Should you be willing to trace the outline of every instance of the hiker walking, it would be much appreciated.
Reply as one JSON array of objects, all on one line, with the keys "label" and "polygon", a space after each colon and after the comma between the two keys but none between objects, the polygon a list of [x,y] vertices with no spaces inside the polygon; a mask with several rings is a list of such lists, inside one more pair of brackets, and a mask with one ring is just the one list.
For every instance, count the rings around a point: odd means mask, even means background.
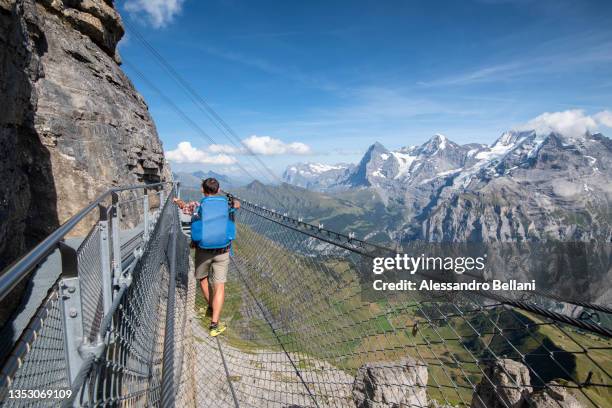
[{"label": "hiker walking", "polygon": [[219,182],[214,178],[208,178],[202,181],[202,192],[205,196],[198,202],[186,203],[179,199],[173,200],[183,212],[192,215],[191,229],[192,245],[195,249],[195,276],[199,281],[202,292],[208,304],[206,316],[211,317],[210,334],[214,338],[226,330],[226,326],[219,320],[225,297],[225,283],[227,279],[230,256],[231,246],[236,234],[234,219],[234,212],[240,208],[240,202],[227,195],[221,193]]}]

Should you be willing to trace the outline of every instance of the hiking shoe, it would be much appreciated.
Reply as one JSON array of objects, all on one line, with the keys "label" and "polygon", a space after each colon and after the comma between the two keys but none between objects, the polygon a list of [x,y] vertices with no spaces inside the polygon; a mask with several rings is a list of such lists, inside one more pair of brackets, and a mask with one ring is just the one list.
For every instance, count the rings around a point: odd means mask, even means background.
[{"label": "hiking shoe", "polygon": [[212,307],[208,306],[206,311],[205,313],[205,317],[211,318],[212,316]]},{"label": "hiking shoe", "polygon": [[211,337],[215,337],[219,335],[225,331],[226,327],[224,323],[217,323],[215,324],[211,324],[209,328]]}]

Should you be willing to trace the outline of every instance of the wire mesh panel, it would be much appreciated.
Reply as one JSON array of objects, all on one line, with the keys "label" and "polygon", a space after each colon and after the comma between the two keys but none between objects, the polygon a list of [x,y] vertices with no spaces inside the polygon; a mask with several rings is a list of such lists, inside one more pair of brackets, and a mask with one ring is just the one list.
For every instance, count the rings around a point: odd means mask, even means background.
[{"label": "wire mesh panel", "polygon": [[[78,287],[63,285],[65,289],[76,296],[61,296],[57,284],[50,289],[48,297],[14,348],[11,357],[4,364],[0,394],[0,404],[8,406],[120,406],[159,406],[163,397],[186,385],[183,367],[189,367],[189,353],[183,350],[185,339],[181,336],[189,322],[185,307],[189,295],[193,298],[193,288],[188,288],[189,251],[187,238],[180,232],[181,227],[176,207],[170,202],[174,195],[173,191],[166,194],[154,193],[153,211],[147,216],[150,222],[148,241],[143,242],[143,235],[123,229],[113,236],[112,230],[103,236],[100,223],[95,225],[76,251],[74,263],[66,263],[68,270],[78,272]],[[104,314],[103,295],[105,282],[112,283],[112,265],[119,259],[122,273],[107,292],[113,295],[109,313]],[[164,391],[162,380],[166,371],[174,381]],[[65,299],[79,296],[80,307],[68,306]],[[120,258],[114,254],[113,238],[119,239]],[[82,320],[74,332],[72,328],[79,316]],[[77,337],[82,323],[84,338]],[[77,279],[69,275],[72,286]],[[76,353],[84,359],[80,364]],[[74,252],[66,251],[70,258]],[[111,208],[106,214],[114,214]],[[167,322],[164,316],[172,316]]]},{"label": "wire mesh panel", "polygon": [[[3,388],[0,403],[3,407],[48,407],[57,406],[69,390],[69,382],[67,375],[66,352],[64,348],[64,334],[60,303],[57,287],[53,289],[26,330],[4,369],[12,365],[18,365],[16,373]],[[8,381],[5,376],[4,381]]]},{"label": "wire mesh panel", "polygon": [[514,407],[612,407],[610,373],[612,369],[612,347],[609,337],[589,332],[525,308],[515,307],[482,293],[454,292],[373,292],[361,283],[365,265],[371,265],[368,252],[358,244],[317,235],[248,204],[239,211],[239,225],[223,314],[228,323],[228,331],[217,340],[207,335],[206,302],[196,293],[194,326],[196,406],[287,407],[426,407],[435,406]]},{"label": "wire mesh panel", "polygon": [[81,300],[83,331],[84,335],[90,341],[94,341],[98,333],[103,316],[103,291],[102,286],[103,282],[102,273],[100,228],[96,223],[77,251],[77,262],[82,294]]}]

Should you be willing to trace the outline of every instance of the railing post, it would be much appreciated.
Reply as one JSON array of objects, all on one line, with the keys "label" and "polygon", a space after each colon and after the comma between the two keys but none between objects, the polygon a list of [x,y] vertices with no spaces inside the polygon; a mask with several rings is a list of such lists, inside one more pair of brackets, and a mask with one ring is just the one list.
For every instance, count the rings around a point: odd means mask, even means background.
[{"label": "railing post", "polygon": [[144,187],[143,204],[144,224],[143,229],[144,227],[144,231],[143,238],[144,236],[144,241],[148,241],[149,237],[149,228],[150,220],[149,207],[149,203],[148,188]]},{"label": "railing post", "polygon": [[79,348],[84,340],[83,331],[81,300],[80,284],[78,274],[78,266],[77,253],[76,249],[60,241],[59,246],[62,265],[62,278],[59,283],[59,295],[64,331],[63,331],[68,373],[67,377],[72,385],[83,363]]},{"label": "railing post", "polygon": [[113,260],[113,285],[115,286],[119,285],[119,281],[122,274],[122,261],[121,252],[120,231],[119,208],[118,204],[119,198],[118,193],[114,192],[112,193],[111,222],[112,244]]},{"label": "railing post", "polygon": [[165,193],[162,186],[162,188],[159,193],[159,206],[158,211],[160,211],[160,214],[163,208],[164,204]]},{"label": "railing post", "polygon": [[102,286],[103,306],[104,316],[110,311],[112,303],[113,273],[111,269],[111,264],[109,232],[108,211],[106,207],[102,205],[99,206],[100,212],[99,230],[100,232],[100,255],[102,279]]}]

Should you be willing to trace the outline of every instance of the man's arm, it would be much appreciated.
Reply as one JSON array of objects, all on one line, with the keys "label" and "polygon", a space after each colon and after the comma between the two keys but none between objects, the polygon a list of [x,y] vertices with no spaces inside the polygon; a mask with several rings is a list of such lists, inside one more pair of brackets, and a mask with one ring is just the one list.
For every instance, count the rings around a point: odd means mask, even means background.
[{"label": "man's arm", "polygon": [[199,204],[198,202],[194,201],[187,203],[182,200],[178,198],[174,198],[173,201],[182,211],[184,214],[189,215],[193,215]]}]

